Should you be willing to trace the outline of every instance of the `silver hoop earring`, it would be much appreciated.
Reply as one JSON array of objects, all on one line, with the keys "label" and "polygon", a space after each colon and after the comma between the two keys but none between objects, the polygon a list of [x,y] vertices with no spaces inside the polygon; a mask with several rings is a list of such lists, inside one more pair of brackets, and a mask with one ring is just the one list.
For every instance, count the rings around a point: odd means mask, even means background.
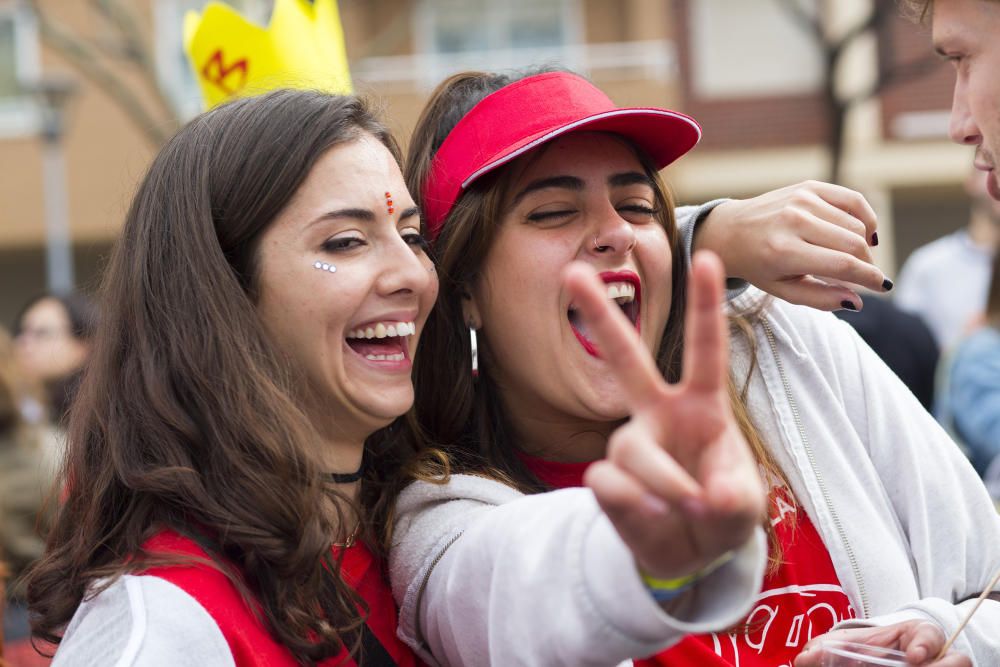
[{"label": "silver hoop earring", "polygon": [[479,376],[478,353],[477,335],[476,330],[470,323],[469,328],[471,351],[471,370],[473,378],[477,378]]}]

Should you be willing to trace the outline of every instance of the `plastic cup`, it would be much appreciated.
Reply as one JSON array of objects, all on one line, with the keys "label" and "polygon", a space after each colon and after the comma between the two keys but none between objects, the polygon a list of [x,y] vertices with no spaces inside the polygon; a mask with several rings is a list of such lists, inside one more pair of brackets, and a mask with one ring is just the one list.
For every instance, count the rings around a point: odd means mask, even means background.
[{"label": "plastic cup", "polygon": [[821,648],[823,655],[821,663],[822,667],[903,667],[907,665],[904,652],[894,649],[877,646],[837,640],[827,640],[822,643]]}]

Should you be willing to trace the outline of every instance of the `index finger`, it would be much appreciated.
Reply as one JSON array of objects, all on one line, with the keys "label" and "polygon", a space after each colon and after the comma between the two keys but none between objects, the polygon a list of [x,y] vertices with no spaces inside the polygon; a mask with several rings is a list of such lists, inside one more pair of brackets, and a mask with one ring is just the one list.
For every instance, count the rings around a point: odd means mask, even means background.
[{"label": "index finger", "polygon": [[686,305],[682,381],[693,390],[701,392],[712,392],[724,389],[728,368],[728,334],[721,306],[724,270],[718,257],[708,251],[700,251],[694,256],[688,278],[688,301]]},{"label": "index finger", "polygon": [[601,356],[623,388],[630,405],[636,407],[646,404],[657,395],[665,383],[649,351],[643,344],[635,328],[620,310],[607,297],[607,290],[592,268],[581,262],[573,262],[564,271],[563,282],[579,314],[586,324],[588,332],[593,335]]}]

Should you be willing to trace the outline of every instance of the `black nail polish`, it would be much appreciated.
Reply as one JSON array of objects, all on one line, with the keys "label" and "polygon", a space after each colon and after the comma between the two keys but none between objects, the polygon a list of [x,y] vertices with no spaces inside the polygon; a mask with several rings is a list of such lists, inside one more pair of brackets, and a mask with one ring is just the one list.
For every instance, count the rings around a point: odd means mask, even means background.
[{"label": "black nail polish", "polygon": [[889,278],[885,278],[882,283],[882,287],[884,291],[888,291],[892,290],[894,286],[893,282]]},{"label": "black nail polish", "polygon": [[873,247],[879,245],[879,241],[877,232],[873,232],[871,239],[871,244]]},{"label": "black nail polish", "polygon": [[850,300],[845,300],[841,302],[842,309],[843,308],[850,311],[858,311],[857,307]]}]

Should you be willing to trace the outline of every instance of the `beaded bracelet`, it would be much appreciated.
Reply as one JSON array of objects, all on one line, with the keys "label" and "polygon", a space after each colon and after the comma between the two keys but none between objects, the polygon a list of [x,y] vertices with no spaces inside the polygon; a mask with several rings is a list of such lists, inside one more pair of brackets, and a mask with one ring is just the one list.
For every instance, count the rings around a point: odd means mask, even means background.
[{"label": "beaded bracelet", "polygon": [[654,600],[661,603],[671,601],[689,589],[699,580],[714,572],[732,560],[735,556],[734,551],[728,551],[703,568],[692,574],[676,578],[668,579],[658,578],[639,572],[642,582]]}]

